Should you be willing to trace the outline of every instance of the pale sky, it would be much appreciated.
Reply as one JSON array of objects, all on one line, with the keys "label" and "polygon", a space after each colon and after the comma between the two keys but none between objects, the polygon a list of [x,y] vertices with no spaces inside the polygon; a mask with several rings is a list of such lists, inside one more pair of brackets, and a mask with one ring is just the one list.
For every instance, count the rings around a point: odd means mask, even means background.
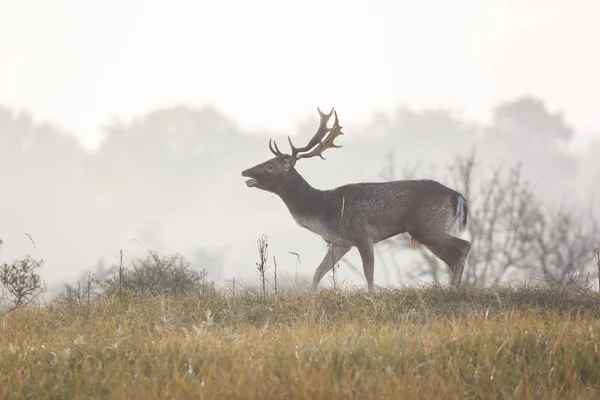
[{"label": "pale sky", "polygon": [[235,119],[241,127],[294,131],[298,120],[315,114],[315,107],[342,109],[347,124],[368,118],[374,110],[389,111],[399,104],[450,107],[468,119],[485,119],[494,103],[526,93],[542,97],[551,110],[561,109],[580,133],[600,132],[598,109],[600,54],[598,50],[600,3],[592,0],[368,0],[237,1],[175,0],[163,1],[143,0],[0,0],[0,105],[28,109],[39,120],[48,121],[79,137],[86,146],[97,143],[101,126],[118,116],[126,120],[160,106],[213,104],[226,115]]}]

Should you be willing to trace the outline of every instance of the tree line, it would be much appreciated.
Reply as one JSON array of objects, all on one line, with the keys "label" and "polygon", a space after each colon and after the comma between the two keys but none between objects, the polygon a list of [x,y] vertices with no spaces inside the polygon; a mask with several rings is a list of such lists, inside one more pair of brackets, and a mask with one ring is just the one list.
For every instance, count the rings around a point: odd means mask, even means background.
[{"label": "tree line", "polygon": [[[303,171],[316,176],[316,185],[331,186],[351,181],[385,179],[428,178],[439,179],[463,192],[472,204],[468,233],[473,239],[472,253],[463,279],[472,284],[490,284],[511,276],[521,279],[528,275],[554,282],[586,281],[593,272],[593,249],[598,240],[597,207],[594,202],[600,175],[600,162],[595,156],[600,150],[600,141],[595,141],[582,153],[568,151],[576,133],[561,112],[550,111],[542,100],[527,95],[496,105],[488,125],[465,121],[448,110],[438,109],[415,110],[403,105],[390,114],[376,113],[361,126],[345,126],[344,147],[329,157],[344,169],[321,174],[324,164],[317,162],[302,164]],[[284,132],[246,132],[212,107],[173,106],[152,111],[127,123],[116,120],[102,128],[104,139],[96,151],[86,151],[75,137],[49,124],[35,123],[32,114],[0,106],[0,178],[3,190],[1,209],[4,232],[16,226],[36,225],[39,237],[54,240],[56,231],[88,241],[88,249],[104,247],[106,238],[123,233],[128,227],[147,224],[149,214],[157,221],[215,204],[225,209],[235,206],[236,199],[227,196],[232,187],[240,186],[239,171],[264,159],[269,137],[283,143]],[[444,267],[422,250],[412,277],[424,277],[435,280],[444,279]],[[410,244],[400,237],[381,247],[378,257],[385,260],[387,273],[403,274],[394,262],[395,252]],[[204,251],[200,240],[194,257],[217,271],[224,256]],[[316,128],[316,112],[298,123],[298,135],[308,138]],[[258,213],[270,212],[262,204],[248,200],[249,205]],[[146,242],[153,242],[150,231]],[[343,125],[343,110],[338,110]]]}]

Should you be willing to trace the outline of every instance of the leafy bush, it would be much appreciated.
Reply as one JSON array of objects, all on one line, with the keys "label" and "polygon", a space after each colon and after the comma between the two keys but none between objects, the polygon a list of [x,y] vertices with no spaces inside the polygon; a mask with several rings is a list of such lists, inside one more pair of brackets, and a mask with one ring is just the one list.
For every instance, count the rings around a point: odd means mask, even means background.
[{"label": "leafy bush", "polygon": [[157,253],[151,251],[146,258],[132,261],[130,267],[121,266],[113,267],[109,278],[101,283],[105,293],[111,295],[120,291],[128,292],[134,295],[164,293],[181,293],[202,290],[206,285],[206,270],[198,271],[191,268],[189,262],[180,254],[160,257]]}]

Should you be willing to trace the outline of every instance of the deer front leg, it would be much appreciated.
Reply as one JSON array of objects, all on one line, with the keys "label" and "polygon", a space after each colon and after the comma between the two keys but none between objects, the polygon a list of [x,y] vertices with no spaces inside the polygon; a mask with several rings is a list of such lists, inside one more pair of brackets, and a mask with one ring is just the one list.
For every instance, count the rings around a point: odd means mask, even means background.
[{"label": "deer front leg", "polygon": [[374,286],[374,244],[372,240],[368,239],[357,241],[356,246],[359,251],[362,260],[363,268],[369,291],[372,291]]},{"label": "deer front leg", "polygon": [[351,246],[346,246],[335,244],[328,244],[328,250],[324,258],[316,270],[313,277],[312,288],[315,291],[319,283],[325,274],[330,271],[339,260],[350,250]]}]

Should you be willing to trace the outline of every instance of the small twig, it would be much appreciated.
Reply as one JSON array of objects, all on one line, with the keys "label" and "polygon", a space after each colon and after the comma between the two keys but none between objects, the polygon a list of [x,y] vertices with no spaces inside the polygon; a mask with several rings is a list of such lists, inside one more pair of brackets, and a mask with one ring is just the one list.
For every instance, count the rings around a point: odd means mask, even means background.
[{"label": "small twig", "polygon": [[301,258],[299,254],[295,252],[289,251],[289,254],[292,254],[295,258],[295,280],[296,288],[299,289],[298,269],[298,264],[301,263]]},{"label": "small twig", "polygon": [[266,297],[265,276],[266,267],[268,256],[268,247],[267,236],[263,234],[258,240],[257,244],[259,255],[259,261],[260,262],[256,263],[261,279],[263,296],[263,301]]},{"label": "small twig", "polygon": [[600,247],[595,249],[594,250],[595,254],[598,268],[598,273],[599,291],[600,289]]},{"label": "small twig", "polygon": [[29,237],[29,238],[32,243],[34,248],[36,248],[36,244],[34,240],[31,235],[25,232],[24,234]]},{"label": "small twig", "polygon": [[332,274],[333,288],[335,292],[337,289],[337,280],[336,271],[339,267],[339,263],[336,263],[332,268]]},{"label": "small twig", "polygon": [[274,281],[275,293],[276,297],[278,293],[278,289],[277,272],[277,263],[275,255],[273,255],[274,271]]},{"label": "small twig", "polygon": [[[345,197],[342,197],[341,212],[340,217],[340,221],[338,233],[338,237],[341,239],[341,235],[343,224],[343,220],[345,208]],[[332,273],[333,285],[334,291],[337,290],[337,287],[336,264],[338,268],[340,263],[334,263],[333,267],[332,268]],[[332,256],[333,258],[336,253],[333,247],[334,243],[331,244],[332,248]],[[336,247],[337,245],[337,249],[339,252],[339,244],[335,243]]]},{"label": "small twig", "polygon": [[119,300],[122,301],[122,286],[123,268],[123,251],[121,248],[119,251]]},{"label": "small twig", "polygon": [[90,270],[88,274],[87,291],[87,297],[88,307],[90,304],[90,296],[92,280],[92,274]]}]

